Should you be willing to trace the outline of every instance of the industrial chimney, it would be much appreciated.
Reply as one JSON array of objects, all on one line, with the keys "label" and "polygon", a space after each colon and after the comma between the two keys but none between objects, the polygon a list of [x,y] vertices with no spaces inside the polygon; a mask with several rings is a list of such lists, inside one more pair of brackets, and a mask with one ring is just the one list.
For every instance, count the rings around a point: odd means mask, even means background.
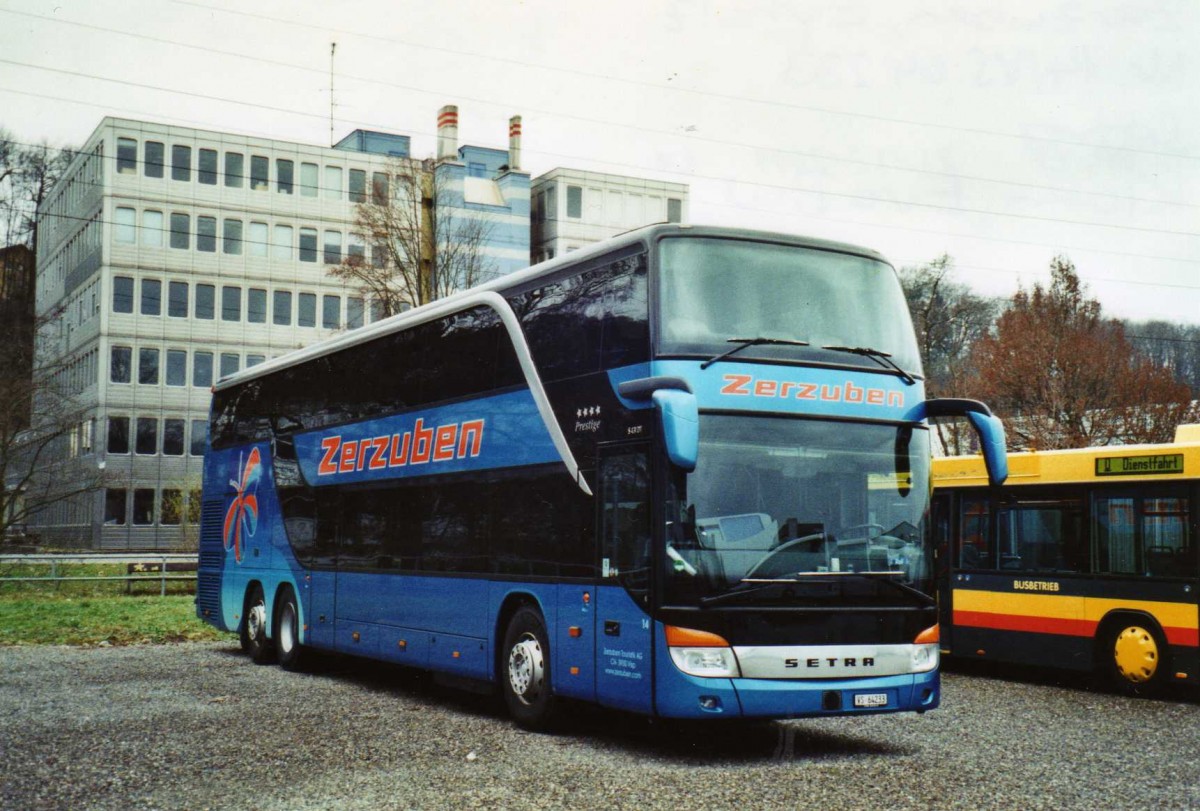
[{"label": "industrial chimney", "polygon": [[439,111],[437,129],[437,154],[438,160],[453,160],[457,158],[457,149],[458,109],[456,105],[445,105]]},{"label": "industrial chimney", "polygon": [[514,116],[510,118],[509,127],[509,167],[511,171],[520,171],[521,131],[522,133],[521,116]]}]

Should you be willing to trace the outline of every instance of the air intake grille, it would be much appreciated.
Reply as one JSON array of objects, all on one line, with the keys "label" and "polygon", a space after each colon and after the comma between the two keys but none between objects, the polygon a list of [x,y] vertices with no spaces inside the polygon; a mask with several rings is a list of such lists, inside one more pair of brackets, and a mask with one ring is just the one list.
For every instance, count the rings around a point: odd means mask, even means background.
[{"label": "air intake grille", "polygon": [[197,606],[202,615],[212,618],[218,617],[220,588],[225,557],[222,538],[222,519],[223,505],[221,501],[203,501],[201,511],[199,566],[196,600]]}]

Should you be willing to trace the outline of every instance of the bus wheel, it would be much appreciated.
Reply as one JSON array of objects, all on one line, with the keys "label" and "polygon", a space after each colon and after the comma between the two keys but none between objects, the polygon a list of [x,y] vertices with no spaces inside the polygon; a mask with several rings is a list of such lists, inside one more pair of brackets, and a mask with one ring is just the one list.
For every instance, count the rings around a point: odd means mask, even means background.
[{"label": "bus wheel", "polygon": [[255,584],[247,593],[240,634],[243,649],[247,651],[256,664],[270,664],[274,659],[275,650],[273,644],[266,634],[268,615],[261,585]]},{"label": "bus wheel", "polygon": [[540,613],[527,605],[516,612],[507,626],[503,648],[502,677],[502,691],[510,714],[520,726],[533,730],[545,730],[551,727],[555,709],[555,698],[551,692],[549,647],[548,636]]},{"label": "bus wheel", "polygon": [[296,671],[302,669],[304,657],[303,648],[299,640],[299,613],[294,592],[289,588],[285,587],[282,599],[276,613],[275,630],[275,642],[279,663],[285,670]]},{"label": "bus wheel", "polygon": [[1141,622],[1135,619],[1111,625],[1104,653],[1109,684],[1125,695],[1149,696],[1159,691],[1166,680],[1169,669],[1169,664],[1166,644],[1160,633],[1148,623]]}]

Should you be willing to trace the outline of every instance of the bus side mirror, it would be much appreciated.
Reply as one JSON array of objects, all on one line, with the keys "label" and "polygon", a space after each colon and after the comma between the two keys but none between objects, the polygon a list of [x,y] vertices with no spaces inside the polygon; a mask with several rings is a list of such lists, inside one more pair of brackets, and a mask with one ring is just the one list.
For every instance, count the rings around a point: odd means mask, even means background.
[{"label": "bus side mirror", "polygon": [[694,471],[697,463],[699,446],[698,403],[694,393],[676,390],[657,390],[651,397],[658,409],[662,434],[669,459],[676,466],[687,472]]},{"label": "bus side mirror", "polygon": [[1005,433],[1002,421],[992,413],[985,404],[974,400],[954,398],[935,398],[921,403],[907,417],[914,421],[943,417],[967,417],[978,436],[990,483],[996,485],[1003,484],[1008,475]]},{"label": "bus side mirror", "polygon": [[698,402],[688,383],[683,379],[675,377],[649,377],[622,382],[618,387],[618,394],[622,397],[633,401],[652,402],[657,408],[662,436],[670,461],[686,472],[693,472],[697,463],[699,448]]}]

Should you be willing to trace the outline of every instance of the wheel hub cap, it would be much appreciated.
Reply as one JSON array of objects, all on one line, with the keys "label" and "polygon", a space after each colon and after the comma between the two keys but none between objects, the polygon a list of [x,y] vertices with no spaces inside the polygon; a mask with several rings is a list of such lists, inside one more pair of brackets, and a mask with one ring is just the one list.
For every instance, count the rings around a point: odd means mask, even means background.
[{"label": "wheel hub cap", "polygon": [[1133,683],[1143,683],[1149,681],[1154,675],[1158,667],[1159,653],[1154,636],[1146,629],[1134,625],[1122,631],[1117,637],[1114,647],[1114,658],[1117,669],[1124,678]]},{"label": "wheel hub cap", "polygon": [[526,633],[511,649],[508,659],[508,677],[514,694],[523,702],[527,704],[531,703],[540,695],[544,682],[544,659],[541,647],[536,638]]},{"label": "wheel hub cap", "polygon": [[248,633],[251,639],[257,639],[261,637],[265,625],[266,613],[264,604],[260,602],[251,607],[247,617]]},{"label": "wheel hub cap", "polygon": [[291,605],[289,604],[285,606],[281,620],[279,631],[279,641],[280,647],[285,653],[289,653],[292,649],[295,641],[294,637],[295,613]]}]

